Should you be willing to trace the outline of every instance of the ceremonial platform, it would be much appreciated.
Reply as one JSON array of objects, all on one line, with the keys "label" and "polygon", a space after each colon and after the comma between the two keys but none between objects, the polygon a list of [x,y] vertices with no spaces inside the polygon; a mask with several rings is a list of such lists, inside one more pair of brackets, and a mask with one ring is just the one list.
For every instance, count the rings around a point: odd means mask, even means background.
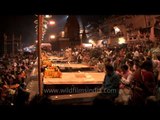
[{"label": "ceremonial platform", "polygon": [[54,95],[59,94],[73,94],[82,93],[95,92],[99,92],[99,89],[102,85],[104,79],[105,73],[87,72],[63,72],[61,78],[43,78],[43,90],[44,94],[49,94]]},{"label": "ceremonial platform", "polygon": [[[98,91],[102,84],[104,79],[105,73],[103,72],[95,72],[93,67],[90,66],[85,64],[80,64],[72,62],[70,62],[66,60],[62,57],[50,56],[48,59],[49,61],[42,62],[45,64],[43,65],[48,65],[52,64],[51,67],[51,69],[46,69],[46,71],[43,77],[43,93],[49,95],[56,95],[73,94],[85,93],[96,92],[100,92]],[[57,73],[57,72],[54,66],[55,66],[58,68],[61,73]],[[57,77],[57,74],[61,75]],[[51,60],[51,64],[50,62]]]}]

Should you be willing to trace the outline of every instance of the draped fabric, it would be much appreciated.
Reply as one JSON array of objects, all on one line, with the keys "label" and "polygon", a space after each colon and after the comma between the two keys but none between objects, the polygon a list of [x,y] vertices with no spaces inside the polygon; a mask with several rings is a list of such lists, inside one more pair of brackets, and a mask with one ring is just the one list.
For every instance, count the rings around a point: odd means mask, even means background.
[{"label": "draped fabric", "polygon": [[132,91],[130,103],[133,105],[144,105],[145,101],[148,96],[154,95],[156,84],[155,82],[153,73],[145,70],[139,70],[134,73],[132,83],[131,82],[132,87]]}]

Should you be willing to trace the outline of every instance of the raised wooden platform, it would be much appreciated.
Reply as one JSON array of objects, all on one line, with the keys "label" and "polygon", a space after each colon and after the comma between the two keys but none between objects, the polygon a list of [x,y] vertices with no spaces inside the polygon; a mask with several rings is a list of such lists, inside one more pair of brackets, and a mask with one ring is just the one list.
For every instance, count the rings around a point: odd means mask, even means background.
[{"label": "raised wooden platform", "polygon": [[49,85],[64,84],[73,84],[71,85],[80,84],[102,84],[102,83],[104,79],[105,73],[88,72],[67,72],[69,73],[65,72],[67,73],[62,73],[62,78],[43,78],[43,84],[45,85]]},{"label": "raised wooden platform", "polygon": [[104,79],[105,73],[94,73],[90,72],[90,73],[69,72],[70,73],[62,73],[62,78],[43,78],[44,92],[44,94],[56,94],[54,95],[61,94],[75,94],[79,93],[94,92],[98,92],[100,87],[101,87]]}]

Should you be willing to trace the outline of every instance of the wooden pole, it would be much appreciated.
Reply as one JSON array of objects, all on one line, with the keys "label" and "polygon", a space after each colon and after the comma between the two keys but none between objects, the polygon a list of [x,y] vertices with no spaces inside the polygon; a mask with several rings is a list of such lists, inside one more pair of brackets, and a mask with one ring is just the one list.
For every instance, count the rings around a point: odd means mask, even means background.
[{"label": "wooden pole", "polygon": [[42,96],[43,94],[42,82],[41,69],[41,47],[42,35],[43,21],[43,15],[38,15],[38,45],[37,43],[38,47],[37,45],[38,50],[37,48],[38,56],[38,84],[39,86],[38,85],[39,89],[39,95]]}]

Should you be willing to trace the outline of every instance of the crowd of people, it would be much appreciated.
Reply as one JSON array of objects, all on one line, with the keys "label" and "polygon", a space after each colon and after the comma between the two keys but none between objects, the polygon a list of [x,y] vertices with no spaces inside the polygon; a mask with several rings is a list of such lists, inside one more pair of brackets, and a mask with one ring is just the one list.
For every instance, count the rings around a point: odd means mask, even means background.
[{"label": "crowd of people", "polygon": [[[66,59],[70,62],[86,64],[93,67],[97,72],[106,72],[102,86],[102,92],[95,98],[94,103],[96,104],[99,100],[101,101],[102,99],[106,101],[106,99],[115,104],[132,105],[144,105],[151,101],[156,102],[160,100],[160,90],[159,92],[160,84],[160,44],[151,42],[144,43],[144,42],[137,42],[133,43],[130,43],[122,45],[111,47],[107,46],[90,48],[77,48],[71,49],[71,48],[57,52],[53,52],[52,54],[62,57]],[[29,96],[29,94],[26,89],[26,85],[28,81],[27,78],[29,78],[27,75],[33,66],[36,59],[36,55],[30,54],[19,54],[13,57],[8,56],[4,56],[1,58],[0,65],[1,69],[0,74],[0,104],[20,104],[25,102]]]},{"label": "crowd of people", "polygon": [[35,61],[35,57],[33,54],[25,53],[18,53],[17,55],[13,56],[9,55],[5,55],[1,58],[0,65],[1,69],[0,67],[0,105],[16,105],[25,104],[27,101],[29,97],[29,92],[27,92],[26,87],[29,81],[29,75],[33,66],[33,64]]},{"label": "crowd of people", "polygon": [[73,49],[67,50],[67,57],[69,61],[73,62],[86,64],[91,66],[98,72],[106,72],[106,77],[105,75],[103,86],[102,88],[108,89],[112,89],[116,90],[116,92],[108,94],[104,93],[100,95],[103,96],[109,96],[109,99],[116,104],[145,105],[149,101],[157,101],[160,99],[159,95],[160,75],[160,45],[158,42],[156,43],[148,41],[149,42],[142,42],[138,41],[140,42],[130,43],[126,44],[112,47],[108,47],[104,46],[104,47],[85,48]]}]

